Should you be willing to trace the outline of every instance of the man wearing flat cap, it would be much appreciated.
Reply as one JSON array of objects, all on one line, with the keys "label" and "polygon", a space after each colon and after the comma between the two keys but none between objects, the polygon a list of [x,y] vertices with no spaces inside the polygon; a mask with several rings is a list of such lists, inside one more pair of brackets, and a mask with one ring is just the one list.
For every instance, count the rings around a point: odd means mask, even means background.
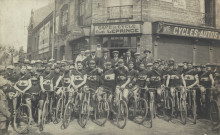
[{"label": "man wearing flat cap", "polygon": [[142,63],[142,60],[140,58],[140,53],[135,53],[134,56],[135,57],[134,64],[134,69],[138,70],[140,63]]},{"label": "man wearing flat cap", "polygon": [[114,68],[118,66],[119,56],[119,51],[114,51],[112,52],[113,54],[113,59],[111,60],[112,64],[112,68],[113,66]]},{"label": "man wearing flat cap", "polygon": [[148,63],[153,63],[153,57],[151,55],[151,51],[147,49],[145,49],[143,53],[144,53],[145,56],[142,58],[143,63],[144,61],[145,67],[146,67]]},{"label": "man wearing flat cap", "polygon": [[100,60],[99,59],[96,55],[96,50],[91,50],[91,52],[89,56],[85,59],[83,61],[84,66],[88,67],[89,62],[92,60],[94,60],[97,67],[98,65],[98,68],[100,64],[99,63]]},{"label": "man wearing flat cap", "polygon": [[104,49],[103,52],[103,57],[100,58],[100,68],[104,69],[104,63],[106,62],[110,62],[111,60],[111,59],[108,54],[110,52],[106,49]]},{"label": "man wearing flat cap", "polygon": [[124,59],[125,65],[126,66],[128,67],[128,65],[130,61],[133,62],[134,62],[134,59],[131,55],[131,51],[129,49],[126,53],[126,55]]}]

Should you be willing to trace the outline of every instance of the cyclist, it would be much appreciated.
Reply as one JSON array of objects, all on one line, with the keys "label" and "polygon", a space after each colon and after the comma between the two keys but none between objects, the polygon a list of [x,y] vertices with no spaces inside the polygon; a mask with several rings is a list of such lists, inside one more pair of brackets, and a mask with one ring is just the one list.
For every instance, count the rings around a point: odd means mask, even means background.
[{"label": "cyclist", "polygon": [[169,87],[170,88],[171,96],[173,99],[175,96],[175,89],[178,89],[182,91],[183,94],[185,91],[184,87],[183,86],[183,74],[176,69],[174,69],[174,64],[175,64],[174,60],[170,60],[169,63],[169,67],[170,69],[167,74],[166,87]]},{"label": "cyclist", "polygon": [[[199,79],[199,82],[200,92],[203,93],[201,99],[203,103],[203,105],[206,105],[202,107],[204,108],[203,109],[207,110],[207,108],[206,108],[209,102],[210,91],[214,88],[215,81],[214,80],[213,73],[211,69],[212,64],[211,66],[211,64],[206,64],[206,70],[205,72],[203,68],[203,73],[201,75]],[[209,113],[205,111],[206,112],[201,112],[204,113],[204,116],[208,116],[205,114]]]},{"label": "cyclist", "polygon": [[71,84],[74,89],[74,90],[78,90],[80,100],[81,102],[82,96],[82,90],[84,86],[86,83],[87,79],[87,75],[85,71],[83,70],[83,66],[82,61],[77,61],[77,69],[73,69],[72,71],[71,80]]},{"label": "cyclist", "polygon": [[147,75],[149,79],[149,83],[148,87],[151,88],[155,88],[156,92],[157,100],[156,102],[158,103],[157,105],[159,106],[162,101],[162,96],[161,98],[162,90],[162,86],[164,89],[163,80],[162,82],[163,75],[163,71],[158,69],[159,65],[159,62],[157,61],[155,61],[153,65],[153,69],[147,73]]},{"label": "cyclist", "polygon": [[[100,68],[96,68],[96,65],[95,60],[90,60],[88,64],[88,68],[86,68],[87,78],[86,86],[87,85],[88,87],[86,88],[91,88],[95,90],[97,90],[99,86],[100,86],[100,77],[102,70]],[[91,107],[93,107],[94,109],[95,105],[95,97],[91,97]],[[99,91],[95,91],[97,92]]]},{"label": "cyclist", "polygon": [[128,72],[127,68],[125,68],[123,59],[119,59],[118,64],[118,66],[115,71],[116,75],[116,82],[117,84],[115,92],[116,95],[115,98],[117,102],[119,99],[119,94],[122,90],[123,97],[126,102],[127,102],[127,98],[126,98],[128,94],[128,89],[125,87],[130,83],[131,79],[128,76]]},{"label": "cyclist", "polygon": [[48,66],[45,66],[45,70],[40,76],[40,87],[41,89],[39,102],[38,115],[38,126],[40,125],[42,112],[43,106],[45,100],[47,95],[46,95],[45,91],[47,90],[48,91],[53,91],[53,71],[52,73],[50,65],[46,65]]},{"label": "cyclist", "polygon": [[[31,69],[30,65],[29,67],[28,65],[27,68],[24,66],[23,66],[19,75],[18,74],[19,79],[18,80],[15,84],[14,87],[16,91],[17,89],[16,97],[19,96],[19,93],[23,93],[24,95],[24,97],[23,97],[26,103],[31,107],[31,96],[29,94],[25,94],[32,86],[31,80],[31,76],[30,73],[29,73],[26,71]],[[17,103],[15,100],[14,105],[14,110],[17,105]],[[33,120],[33,116],[30,116],[32,121],[32,125],[34,123]]]}]

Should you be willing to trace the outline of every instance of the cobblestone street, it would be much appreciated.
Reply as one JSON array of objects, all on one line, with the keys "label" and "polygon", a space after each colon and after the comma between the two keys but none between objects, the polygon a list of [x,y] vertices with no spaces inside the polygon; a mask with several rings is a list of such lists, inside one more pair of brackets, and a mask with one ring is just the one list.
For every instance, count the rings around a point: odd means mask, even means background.
[{"label": "cobblestone street", "polygon": [[[77,122],[76,120],[72,121],[67,129],[63,130],[61,130],[60,126],[61,124],[54,125],[53,123],[46,125],[45,130],[42,132],[39,131],[37,127],[31,127],[29,134],[32,135],[62,135],[60,134],[67,135],[71,135],[75,134],[82,135],[135,135],[138,131],[138,135],[147,135],[145,134],[154,135],[177,135],[175,134],[184,135],[217,135],[220,133],[211,131],[211,124],[209,120],[205,120],[205,119],[198,120],[196,125],[190,124],[190,120],[186,125],[182,125],[177,119],[169,122],[164,121],[163,119],[155,118],[153,122],[153,127],[149,129],[148,123],[144,123],[143,125],[139,125],[129,120],[125,128],[124,129],[120,129],[116,127],[113,123],[109,121],[106,123],[104,127],[100,127],[90,120],[87,125],[86,128],[81,128]],[[10,135],[15,135],[17,134],[13,131]]]}]

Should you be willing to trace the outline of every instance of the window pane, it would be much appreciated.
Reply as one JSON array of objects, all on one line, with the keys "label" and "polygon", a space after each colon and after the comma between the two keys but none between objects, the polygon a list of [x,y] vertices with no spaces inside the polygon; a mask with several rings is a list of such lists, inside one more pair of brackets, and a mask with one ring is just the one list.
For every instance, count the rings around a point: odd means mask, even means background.
[{"label": "window pane", "polygon": [[137,44],[136,38],[137,37],[131,37],[131,47],[136,47],[136,42]]},{"label": "window pane", "polygon": [[107,47],[108,45],[108,37],[104,37],[103,40],[103,47]]},{"label": "window pane", "polygon": [[129,44],[128,40],[128,37],[124,37],[124,46],[129,46],[128,42]]}]

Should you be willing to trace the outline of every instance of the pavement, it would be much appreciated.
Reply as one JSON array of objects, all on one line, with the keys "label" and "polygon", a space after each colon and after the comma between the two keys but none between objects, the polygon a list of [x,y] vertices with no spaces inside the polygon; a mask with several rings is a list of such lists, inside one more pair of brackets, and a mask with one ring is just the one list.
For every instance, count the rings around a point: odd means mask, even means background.
[{"label": "pavement", "polygon": [[[169,122],[162,119],[156,117],[153,121],[153,127],[151,128],[150,129],[149,124],[146,120],[142,125],[137,124],[132,121],[128,120],[127,123],[126,127],[124,129],[120,129],[116,126],[114,121],[107,121],[107,123],[103,126],[102,127],[97,125],[93,121],[89,120],[85,128],[82,128],[78,123],[76,119],[71,122],[67,129],[62,130],[61,127],[61,123],[56,124],[50,123],[46,125],[44,131],[40,132],[37,127],[30,127],[29,135],[178,135],[220,135],[220,131],[215,132],[211,130],[212,126],[211,121],[204,119],[197,120],[197,124],[193,124],[188,118],[186,125],[182,125],[178,119],[175,119]],[[10,135],[18,135],[14,130],[10,128]]]}]

